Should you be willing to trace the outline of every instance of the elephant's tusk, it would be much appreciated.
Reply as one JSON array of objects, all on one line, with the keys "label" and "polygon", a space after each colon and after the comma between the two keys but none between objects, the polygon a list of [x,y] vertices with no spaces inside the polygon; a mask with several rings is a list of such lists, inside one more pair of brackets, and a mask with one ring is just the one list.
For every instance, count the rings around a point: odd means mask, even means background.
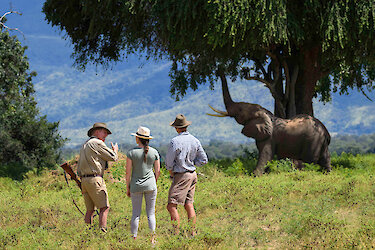
[{"label": "elephant's tusk", "polygon": [[[221,111],[214,108],[210,105],[208,105],[212,110],[222,115],[223,116],[218,116],[220,117],[230,116],[228,114],[228,112]],[[217,116],[219,115],[215,115]]]},{"label": "elephant's tusk", "polygon": [[212,114],[206,113],[206,115],[217,117],[225,117],[229,115],[214,114]]}]

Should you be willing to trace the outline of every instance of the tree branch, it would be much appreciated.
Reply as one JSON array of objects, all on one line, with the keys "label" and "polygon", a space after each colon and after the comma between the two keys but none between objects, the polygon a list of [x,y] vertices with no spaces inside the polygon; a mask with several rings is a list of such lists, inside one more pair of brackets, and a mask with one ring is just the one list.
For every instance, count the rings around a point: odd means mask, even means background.
[{"label": "tree branch", "polygon": [[280,65],[277,59],[275,63],[276,64],[274,68],[273,80],[274,82],[278,82],[280,78]]},{"label": "tree branch", "polygon": [[22,16],[22,13],[15,11],[9,11],[5,13],[0,17],[0,28],[2,27],[9,31],[12,30],[14,30],[19,32],[23,35],[24,39],[25,37],[22,31],[21,31],[17,28],[10,28],[9,26],[5,25],[5,23],[3,21],[6,16],[14,13]]},{"label": "tree branch", "polygon": [[244,76],[246,77],[243,77],[247,80],[254,80],[259,81],[265,84],[268,89],[269,87],[272,96],[274,97],[276,103],[277,101],[279,109],[280,110],[278,110],[282,116],[282,117],[286,117],[285,109],[283,104],[280,99],[277,95],[277,94],[273,89],[270,83],[264,79],[259,77]]},{"label": "tree branch", "polygon": [[272,90],[271,83],[270,83],[266,80],[262,78],[253,76],[245,76],[244,78],[247,80],[254,80],[259,81],[265,84],[267,88],[269,88],[271,91],[272,94]]},{"label": "tree branch", "polygon": [[273,53],[269,51],[268,50],[267,54],[271,59],[271,63],[273,63],[276,65],[273,67],[274,71],[273,69],[274,74],[273,79],[274,80],[270,79],[273,83],[273,85],[276,85],[278,83],[280,76],[280,69],[279,71],[280,65],[280,61],[278,56]]},{"label": "tree branch", "polygon": [[264,76],[264,79],[267,79],[268,82],[269,79],[268,74],[267,72],[259,60],[254,60],[257,66],[258,67],[259,67],[262,72]]},{"label": "tree branch", "polygon": [[373,101],[364,91],[362,87],[359,88],[362,93],[368,100]]}]

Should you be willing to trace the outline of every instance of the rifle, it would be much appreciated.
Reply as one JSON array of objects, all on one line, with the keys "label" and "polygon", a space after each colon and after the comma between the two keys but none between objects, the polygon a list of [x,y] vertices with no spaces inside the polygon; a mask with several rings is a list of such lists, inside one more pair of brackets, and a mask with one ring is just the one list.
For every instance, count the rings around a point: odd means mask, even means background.
[{"label": "rifle", "polygon": [[79,179],[78,179],[76,174],[74,172],[70,165],[66,162],[59,166],[63,168],[65,172],[69,174],[71,178],[72,179],[76,182],[80,189],[82,189],[81,187],[81,183]]}]

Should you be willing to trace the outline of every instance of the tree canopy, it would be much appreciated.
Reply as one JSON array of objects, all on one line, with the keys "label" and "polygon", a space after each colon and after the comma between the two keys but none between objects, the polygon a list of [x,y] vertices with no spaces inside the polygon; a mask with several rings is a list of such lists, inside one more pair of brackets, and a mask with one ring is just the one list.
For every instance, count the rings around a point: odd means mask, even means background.
[{"label": "tree canopy", "polygon": [[374,66],[375,54],[375,1],[335,0],[308,0],[304,1],[292,0],[277,1],[259,0],[198,0],[194,1],[142,0],[107,1],[93,0],[84,1],[70,0],[46,0],[43,9],[48,22],[64,31],[74,45],[74,55],[77,65],[83,67],[89,62],[106,65],[112,61],[117,61],[133,53],[146,53],[147,57],[166,58],[173,61],[170,72],[171,80],[171,93],[178,98],[184,95],[189,87],[195,91],[200,84],[209,83],[212,88],[220,73],[235,79],[257,80],[265,84],[275,100],[275,115],[282,117],[290,117],[302,113],[313,114],[312,100],[314,96],[319,96],[322,101],[329,101],[333,92],[347,93],[355,88],[364,93],[374,89],[375,70]]},{"label": "tree canopy", "polygon": [[47,121],[46,116],[41,116],[36,106],[36,102],[34,98],[34,88],[32,82],[32,77],[36,76],[36,72],[29,72],[29,65],[27,57],[24,54],[26,47],[23,47],[15,36],[10,36],[9,32],[2,26],[0,29],[0,139],[1,143],[0,152],[0,176],[10,176],[16,178],[22,178],[22,174],[32,169],[40,170],[44,168],[54,168],[60,157],[59,149],[63,146],[65,140],[58,134],[58,122],[51,123]]}]

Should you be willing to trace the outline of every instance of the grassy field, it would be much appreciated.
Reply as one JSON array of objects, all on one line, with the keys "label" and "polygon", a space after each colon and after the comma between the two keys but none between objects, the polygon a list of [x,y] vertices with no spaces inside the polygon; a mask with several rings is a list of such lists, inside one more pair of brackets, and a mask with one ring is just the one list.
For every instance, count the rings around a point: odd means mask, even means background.
[{"label": "grassy field", "polygon": [[[166,206],[169,184],[168,174],[164,170],[158,184],[158,198],[156,206],[157,228],[157,243],[154,248],[167,249],[240,249],[256,248],[267,249],[336,248],[340,249],[355,248],[375,248],[375,175],[375,155],[362,155],[354,156],[333,156],[332,163],[334,168],[331,173],[325,174],[311,167],[303,171],[297,171],[281,162],[278,166],[274,163],[269,174],[256,178],[246,174],[246,163],[236,160],[225,170],[215,162],[200,169],[195,201],[198,234],[194,237],[189,237],[186,216],[182,207],[179,208],[182,228],[180,235],[176,236],[170,233],[172,228]],[[111,173],[105,176],[111,205],[108,223],[108,233],[104,234],[98,231],[98,217],[94,218],[94,226],[90,229],[83,223],[83,218],[72,202],[72,197],[76,200],[79,207],[84,210],[83,200],[74,182],[67,186],[61,169],[46,171],[41,175],[30,174],[22,181],[15,181],[9,178],[0,178],[0,249],[7,249],[82,249],[142,249],[153,248],[149,242],[147,220],[144,210],[141,216],[138,238],[134,241],[130,236],[131,201],[126,195],[126,187],[124,181],[124,159],[111,167]]]}]

